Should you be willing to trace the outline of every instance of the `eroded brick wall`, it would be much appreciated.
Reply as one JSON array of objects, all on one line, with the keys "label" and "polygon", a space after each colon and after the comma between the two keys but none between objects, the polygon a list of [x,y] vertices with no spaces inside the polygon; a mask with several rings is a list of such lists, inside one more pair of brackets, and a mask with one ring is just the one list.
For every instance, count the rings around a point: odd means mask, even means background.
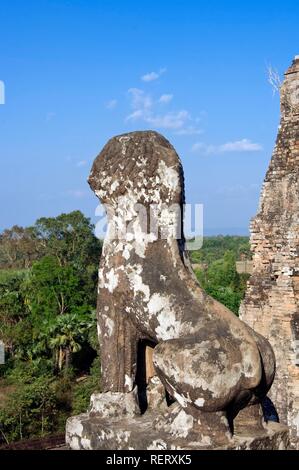
[{"label": "eroded brick wall", "polygon": [[240,317],[257,331],[268,338],[275,352],[277,365],[276,377],[269,395],[274,403],[279,415],[280,421],[290,427],[293,443],[297,445],[299,434],[299,336],[295,321],[299,313],[299,118],[299,55],[285,74],[285,79],[281,89],[281,120],[274,152],[263,184],[258,212],[251,224],[251,248],[253,252],[253,273],[249,282],[245,298],[240,310]]}]

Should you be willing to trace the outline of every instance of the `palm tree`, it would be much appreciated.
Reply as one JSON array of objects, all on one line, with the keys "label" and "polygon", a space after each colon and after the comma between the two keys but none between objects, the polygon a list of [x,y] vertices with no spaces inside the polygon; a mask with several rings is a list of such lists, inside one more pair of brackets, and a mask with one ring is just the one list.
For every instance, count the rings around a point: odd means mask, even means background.
[{"label": "palm tree", "polygon": [[67,370],[71,362],[71,355],[81,349],[83,343],[86,338],[88,330],[92,325],[92,319],[88,318],[86,314],[78,314],[72,313],[70,314],[65,314],[58,317],[56,319],[49,329],[49,348],[56,351],[56,361],[59,371],[61,371],[65,365],[65,370]]}]

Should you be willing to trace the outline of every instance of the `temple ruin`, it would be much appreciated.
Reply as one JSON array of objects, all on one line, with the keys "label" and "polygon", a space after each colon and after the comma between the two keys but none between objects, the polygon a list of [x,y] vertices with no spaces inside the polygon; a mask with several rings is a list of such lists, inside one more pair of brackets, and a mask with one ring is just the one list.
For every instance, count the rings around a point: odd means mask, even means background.
[{"label": "temple ruin", "polygon": [[276,408],[280,421],[289,426],[293,447],[298,446],[299,426],[299,185],[299,56],[297,56],[287,71],[281,89],[281,120],[275,148],[263,185],[258,213],[251,224],[251,247],[253,254],[253,274],[249,281],[246,296],[241,308],[241,318],[255,330],[268,339],[274,350],[276,358],[276,378],[269,394]]},{"label": "temple ruin", "polygon": [[186,250],[183,229],[184,180],[180,159],[171,144],[157,132],[148,131],[131,133],[115,137],[109,141],[94,162],[89,179],[90,186],[107,209],[108,227],[99,270],[98,305],[97,309],[102,371],[100,393],[92,394],[89,412],[70,418],[67,423],[66,436],[68,445],[73,449],[282,449],[288,446],[288,429],[277,423],[266,422],[263,416],[261,404],[272,384],[275,371],[275,358],[269,342],[240,320],[224,306],[207,295],[200,287],[192,271]]}]

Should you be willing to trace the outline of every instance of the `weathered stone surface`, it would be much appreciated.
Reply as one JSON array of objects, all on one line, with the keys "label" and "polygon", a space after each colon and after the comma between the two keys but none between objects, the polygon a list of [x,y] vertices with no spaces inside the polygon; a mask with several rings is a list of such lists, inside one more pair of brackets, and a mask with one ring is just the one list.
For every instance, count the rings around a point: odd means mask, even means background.
[{"label": "weathered stone surface", "polygon": [[298,445],[299,425],[299,369],[298,364],[299,336],[296,324],[299,314],[298,306],[299,300],[299,188],[298,184],[299,168],[299,57],[286,72],[285,80],[281,89],[281,121],[275,148],[263,185],[258,213],[251,224],[251,246],[253,253],[253,273],[248,285],[245,301],[241,307],[241,318],[259,333],[268,338],[275,352],[277,365],[276,377],[270,395],[278,412],[280,421],[290,427],[293,446]]},{"label": "weathered stone surface", "polygon": [[89,411],[91,416],[94,415],[99,415],[105,418],[120,418],[123,416],[130,416],[132,417],[140,413],[135,391],[127,393],[117,392],[96,393],[92,394],[91,398],[90,409]]},{"label": "weathered stone surface", "polygon": [[[215,447],[231,443],[234,419],[243,408],[258,405],[269,389],[274,378],[275,360],[270,344],[222,305],[204,293],[193,274],[185,249],[185,241],[182,229],[182,212],[184,200],[184,181],[181,163],[174,149],[167,140],[154,131],[131,133],[111,139],[94,162],[89,180],[91,187],[106,206],[108,218],[108,232],[105,239],[99,273],[98,315],[102,368],[102,389],[104,393],[93,398],[93,409],[99,411],[68,420],[67,439],[72,447],[111,448],[147,448],[162,439],[166,448]],[[126,416],[128,405],[136,392],[141,410],[145,412],[143,416]],[[149,345],[154,349],[150,374],[146,369],[149,362],[146,352]],[[115,401],[116,394],[130,395],[130,399]],[[260,423],[258,418],[255,424],[260,433]],[[150,379],[154,369],[156,376]],[[147,435],[141,439],[140,433]]]},{"label": "weathered stone surface", "polygon": [[[215,428],[204,428],[199,421],[193,430],[194,423],[189,422],[193,418],[181,408],[179,412],[175,413],[175,419],[163,428],[152,424],[161,420],[161,415],[156,411],[151,410],[141,416],[134,418],[124,418],[120,420],[92,417],[87,413],[69,419],[67,425],[67,443],[74,450],[194,450],[222,449],[229,450],[265,450],[283,450],[289,448],[289,434],[287,428],[277,423],[270,422],[261,429],[252,428],[248,426],[244,426],[237,435],[231,436],[221,432],[215,432]],[[224,431],[224,422],[219,429]]]}]

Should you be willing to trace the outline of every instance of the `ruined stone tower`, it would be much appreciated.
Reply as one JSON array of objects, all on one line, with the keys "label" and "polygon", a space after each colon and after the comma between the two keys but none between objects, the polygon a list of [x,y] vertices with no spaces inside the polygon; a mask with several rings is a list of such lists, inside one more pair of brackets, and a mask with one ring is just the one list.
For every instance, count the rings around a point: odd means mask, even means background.
[{"label": "ruined stone tower", "polygon": [[299,179],[299,56],[296,56],[291,67],[287,70],[281,90],[281,120],[276,144],[262,189],[258,212],[251,224],[251,248],[253,252],[253,273],[248,285],[246,295],[240,311],[241,318],[256,331],[264,336],[270,341],[276,356],[276,377],[270,393],[271,398],[278,412],[280,421],[290,427],[293,445],[298,445],[299,431]]}]

